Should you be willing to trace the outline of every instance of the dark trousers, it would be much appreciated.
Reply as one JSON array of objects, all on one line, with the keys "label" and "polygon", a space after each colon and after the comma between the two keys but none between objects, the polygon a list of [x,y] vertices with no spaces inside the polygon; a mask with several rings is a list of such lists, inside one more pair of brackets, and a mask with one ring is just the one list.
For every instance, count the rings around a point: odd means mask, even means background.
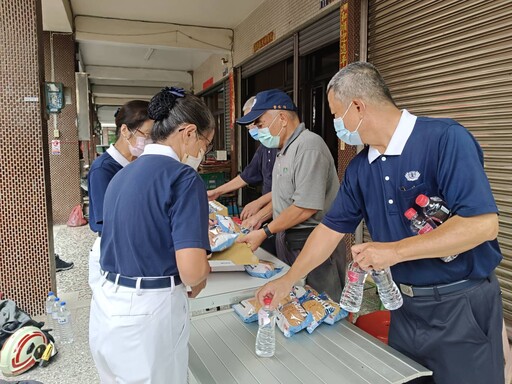
[{"label": "dark trousers", "polygon": [[276,250],[276,246],[275,237],[271,237],[273,238],[268,238],[264,240],[260,247],[271,254],[275,256],[277,254]]},{"label": "dark trousers", "polygon": [[504,384],[504,361],[502,341],[502,326],[503,320],[501,294],[497,279],[493,273],[488,279],[484,279],[481,284],[462,291],[436,297],[409,297],[403,294],[404,304],[400,309],[391,312],[391,320],[389,334],[389,345],[433,371],[433,378],[425,378],[411,381],[411,383],[461,384]]},{"label": "dark trousers", "polygon": [[[345,274],[346,254],[344,243],[341,242],[330,257],[323,263],[308,274],[305,282],[320,293],[325,292],[335,301],[339,301],[343,290]],[[282,261],[291,266],[298,256],[302,248],[297,248],[291,249],[285,238],[285,234],[283,232],[276,235],[276,243],[277,257]]]}]

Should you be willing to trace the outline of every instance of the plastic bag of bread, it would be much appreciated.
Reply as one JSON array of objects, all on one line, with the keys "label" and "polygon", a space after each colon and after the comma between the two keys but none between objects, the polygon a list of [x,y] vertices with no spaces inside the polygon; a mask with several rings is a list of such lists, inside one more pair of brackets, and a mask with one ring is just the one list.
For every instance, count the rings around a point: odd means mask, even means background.
[{"label": "plastic bag of bread", "polygon": [[313,294],[316,296],[320,295],[319,294],[315,289],[310,286],[306,284],[307,285],[301,286],[294,286],[293,285],[292,290],[299,301],[301,303],[307,298],[309,294]]},{"label": "plastic bag of bread", "polygon": [[307,332],[312,333],[328,316],[328,315],[334,312],[335,308],[326,301],[322,299],[318,296],[313,294],[314,293],[309,293],[305,299],[301,303],[305,310],[309,312],[312,316],[313,320],[307,327]]},{"label": "plastic bag of bread", "polygon": [[294,293],[290,292],[289,298],[285,299],[279,304],[276,317],[276,322],[285,337],[289,337],[307,327],[313,320],[312,315],[306,311],[304,309],[300,304]]},{"label": "plastic bag of bread", "polygon": [[224,233],[220,233],[211,237],[210,240],[211,251],[214,252],[219,252],[224,250],[230,247],[234,244],[236,240],[239,235],[239,233],[235,234]]},{"label": "plastic bag of bread", "polygon": [[279,273],[284,268],[280,267],[276,267],[273,262],[264,260],[260,260],[259,264],[253,265],[245,265],[245,269],[248,274],[254,277],[264,278],[268,279]]},{"label": "plastic bag of bread", "polygon": [[260,310],[261,306],[257,299],[258,298],[254,298],[243,300],[238,304],[233,305],[234,310],[244,322],[248,323],[258,321],[258,311]]},{"label": "plastic bag of bread", "polygon": [[334,311],[329,314],[324,320],[324,322],[330,325],[331,325],[340,320],[348,316],[349,313],[345,310],[340,307],[339,303],[336,302],[331,299],[327,293],[323,292],[319,297],[329,304],[331,306],[334,308]]},{"label": "plastic bag of bread", "polygon": [[240,228],[235,223],[231,217],[227,216],[219,215],[217,213],[216,217],[217,219],[217,223],[220,228],[222,232],[227,233],[233,234],[238,233],[240,232]]}]

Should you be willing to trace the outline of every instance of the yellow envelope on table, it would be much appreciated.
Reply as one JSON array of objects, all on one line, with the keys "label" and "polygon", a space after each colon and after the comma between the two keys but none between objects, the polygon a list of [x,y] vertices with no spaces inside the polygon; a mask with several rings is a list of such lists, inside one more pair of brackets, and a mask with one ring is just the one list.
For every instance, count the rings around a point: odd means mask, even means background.
[{"label": "yellow envelope on table", "polygon": [[255,264],[259,263],[258,257],[254,254],[246,243],[236,243],[232,246],[224,251],[213,253],[210,259],[208,260],[213,272],[218,271],[244,271],[244,265]]}]

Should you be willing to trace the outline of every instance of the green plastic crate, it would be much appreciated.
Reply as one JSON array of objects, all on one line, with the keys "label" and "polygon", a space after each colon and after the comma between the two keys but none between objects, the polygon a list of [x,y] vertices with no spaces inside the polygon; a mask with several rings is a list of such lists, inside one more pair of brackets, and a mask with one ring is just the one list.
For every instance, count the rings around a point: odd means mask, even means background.
[{"label": "green plastic crate", "polygon": [[204,182],[208,190],[214,189],[225,183],[225,174],[222,172],[218,172],[214,173],[204,173],[200,174],[200,175]]}]

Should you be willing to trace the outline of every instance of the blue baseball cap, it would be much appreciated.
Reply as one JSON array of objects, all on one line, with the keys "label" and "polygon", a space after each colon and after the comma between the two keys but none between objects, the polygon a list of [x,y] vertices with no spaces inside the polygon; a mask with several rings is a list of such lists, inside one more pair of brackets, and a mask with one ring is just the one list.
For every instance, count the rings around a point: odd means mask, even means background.
[{"label": "blue baseball cap", "polygon": [[247,125],[255,121],[268,110],[276,110],[297,111],[297,108],[289,96],[283,91],[276,89],[270,89],[272,90],[262,91],[255,96],[255,100],[250,112],[244,116],[236,120],[238,124]]}]

